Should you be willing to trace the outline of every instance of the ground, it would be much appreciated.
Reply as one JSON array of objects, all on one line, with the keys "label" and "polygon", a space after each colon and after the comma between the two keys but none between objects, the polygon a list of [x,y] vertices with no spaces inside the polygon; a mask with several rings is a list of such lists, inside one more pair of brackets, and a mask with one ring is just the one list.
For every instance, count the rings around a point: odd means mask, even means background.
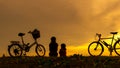
[{"label": "ground", "polygon": [[118,56],[84,56],[75,54],[75,55],[67,57],[43,57],[31,56],[15,57],[1,57],[0,60],[0,68],[119,68],[120,66],[120,57]]}]

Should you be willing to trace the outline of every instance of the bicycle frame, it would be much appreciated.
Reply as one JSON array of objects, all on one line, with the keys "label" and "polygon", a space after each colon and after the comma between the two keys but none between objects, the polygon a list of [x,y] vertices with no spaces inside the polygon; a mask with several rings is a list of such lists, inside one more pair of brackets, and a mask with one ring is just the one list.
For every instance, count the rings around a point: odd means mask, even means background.
[{"label": "bicycle frame", "polygon": [[[29,49],[36,44],[38,45],[38,43],[37,40],[34,40],[34,42],[30,44],[29,43],[25,44],[24,40],[23,40],[23,37],[20,38],[22,39],[22,46],[20,45],[20,46],[23,50],[26,51],[26,49],[28,49],[29,52]],[[23,46],[23,47],[22,46]],[[26,48],[27,47],[27,48]]]},{"label": "bicycle frame", "polygon": [[33,45],[38,44],[36,40],[35,42],[34,42],[28,46],[31,48]]},{"label": "bicycle frame", "polygon": [[111,44],[109,44],[109,46],[113,46],[113,41],[115,40],[116,41],[118,40],[114,38],[114,34],[113,37],[105,38],[101,38],[101,34],[96,34],[98,37],[99,38],[98,41],[99,42],[105,45],[107,45],[104,43],[107,43],[103,40],[107,39],[111,39]]},{"label": "bicycle frame", "polygon": [[[108,49],[110,53],[111,56],[114,49],[113,47],[115,44],[115,42],[113,46],[113,43],[114,39],[116,43],[117,41],[118,40],[114,38],[114,34],[113,33],[113,37],[105,38],[101,38],[101,34],[95,34],[98,35],[98,39],[99,37],[98,42],[99,42],[103,45],[105,45]],[[109,44],[104,41],[106,39],[111,39],[111,44]],[[97,45],[95,49],[97,49],[98,45]]]}]

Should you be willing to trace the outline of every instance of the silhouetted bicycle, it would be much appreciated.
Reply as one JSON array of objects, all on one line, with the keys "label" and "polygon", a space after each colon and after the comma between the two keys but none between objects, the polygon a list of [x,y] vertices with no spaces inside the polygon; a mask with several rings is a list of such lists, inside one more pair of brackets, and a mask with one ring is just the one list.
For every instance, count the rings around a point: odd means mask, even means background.
[{"label": "silhouetted bicycle", "polygon": [[[30,48],[35,45],[36,45],[35,49],[35,53],[36,52],[38,56],[44,56],[46,51],[43,45],[39,44],[38,44],[37,40],[40,36],[40,32],[36,29],[35,30],[31,32],[30,30],[28,33],[31,34],[34,39],[34,42],[32,44],[28,43],[26,44],[23,39],[23,35],[24,37],[25,33],[19,33],[18,36],[20,36],[22,41],[22,44],[20,44],[20,41],[11,41],[11,43],[8,47],[8,52],[11,57],[19,56],[26,55],[26,52],[29,52]],[[24,53],[24,54],[23,55],[23,53]]]},{"label": "silhouetted bicycle", "polygon": [[[96,36],[98,36],[98,40],[97,41],[93,41],[93,42],[89,44],[88,49],[88,53],[92,56],[101,56],[104,51],[104,49],[103,45],[105,45],[107,47],[109,52],[110,52],[110,55],[112,55],[113,50],[114,50],[116,54],[120,56],[120,39],[119,38],[117,39],[114,38],[114,35],[115,35],[119,32],[112,32],[109,34],[113,34],[113,36],[109,38],[101,38],[101,34],[96,33]],[[111,44],[106,43],[104,40],[105,39],[111,39]],[[115,40],[115,42],[113,45],[113,41]]]}]

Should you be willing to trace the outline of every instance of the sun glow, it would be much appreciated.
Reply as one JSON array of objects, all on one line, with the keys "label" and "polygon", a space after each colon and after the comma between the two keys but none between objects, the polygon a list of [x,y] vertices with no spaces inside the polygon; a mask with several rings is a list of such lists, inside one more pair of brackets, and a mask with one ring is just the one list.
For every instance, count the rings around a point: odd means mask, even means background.
[{"label": "sun glow", "polygon": [[81,54],[85,56],[89,55],[88,54],[87,50],[88,46],[88,44],[83,44],[85,45],[80,45],[68,46],[67,49],[67,55],[69,56],[70,55],[77,54]]}]

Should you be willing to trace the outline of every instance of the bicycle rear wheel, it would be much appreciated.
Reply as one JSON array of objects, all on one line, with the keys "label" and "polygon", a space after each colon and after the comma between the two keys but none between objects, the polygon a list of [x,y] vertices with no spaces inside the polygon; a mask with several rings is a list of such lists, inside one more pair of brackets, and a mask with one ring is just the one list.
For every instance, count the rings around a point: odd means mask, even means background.
[{"label": "bicycle rear wheel", "polygon": [[120,40],[118,40],[114,45],[114,50],[116,54],[120,56]]},{"label": "bicycle rear wheel", "polygon": [[46,52],[46,51],[43,45],[39,44],[37,45],[35,50],[38,56],[44,56]]},{"label": "bicycle rear wheel", "polygon": [[8,46],[8,52],[11,57],[15,57],[23,55],[22,54],[22,48],[18,45],[20,44],[10,44],[12,45]]},{"label": "bicycle rear wheel", "polygon": [[90,55],[91,56],[101,56],[102,52],[103,54],[104,49],[102,44],[97,41],[93,41],[95,42],[90,43],[88,47],[88,52]]}]

